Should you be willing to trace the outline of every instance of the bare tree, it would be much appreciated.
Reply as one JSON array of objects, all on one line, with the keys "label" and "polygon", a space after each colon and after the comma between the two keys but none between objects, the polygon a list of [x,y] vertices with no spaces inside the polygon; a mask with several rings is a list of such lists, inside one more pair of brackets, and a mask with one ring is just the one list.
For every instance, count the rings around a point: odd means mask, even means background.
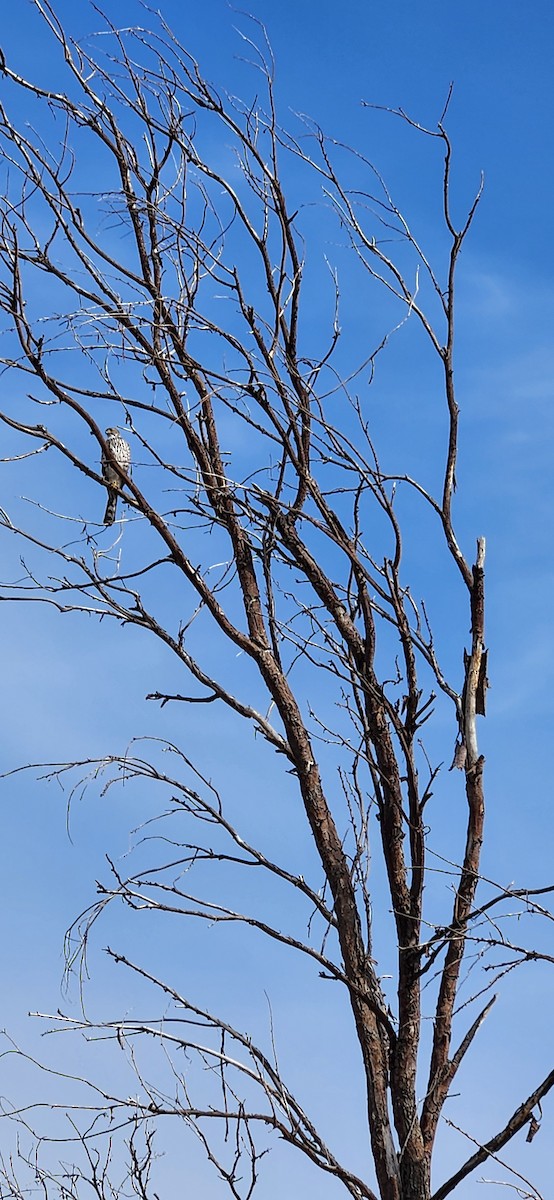
[{"label": "bare tree", "polygon": [[[392,113],[439,154],[446,257],[434,266],[374,165],[303,118],[292,135],[277,121],[272,58],[261,27],[247,49],[263,98],[244,102],[215,89],[161,19],[153,30],[107,28],[93,51],[70,40],[46,0],[33,0],[64,60],[63,88],[45,89],[3,63],[0,123],[5,183],[1,223],[1,306],[5,321],[2,422],[14,457],[34,456],[36,500],[27,524],[17,520],[4,492],[4,536],[22,543],[23,576],[3,589],[3,599],[38,602],[136,627],[160,640],[175,659],[182,687],[149,694],[160,706],[223,706],[240,721],[246,739],[265,739],[271,771],[293,790],[317,854],[299,871],[284,851],[271,852],[271,812],[265,840],[255,844],[242,832],[238,802],[194,762],[187,742],[148,740],[99,761],[46,765],[43,772],[81,787],[84,780],[137,781],[170,797],[160,836],[141,839],[143,861],[125,876],[113,862],[95,901],[68,931],[68,963],[83,963],[92,932],[117,903],[134,913],[172,914],[201,922],[242,926],[274,944],[276,954],[298,955],[345,992],[364,1081],[372,1165],[363,1179],[338,1158],[286,1080],[270,1037],[265,1048],[220,1012],[209,1011],[173,983],[117,947],[107,953],[163,998],[164,1019],[103,1018],[98,1029],[122,1048],[136,1077],[137,1096],[95,1086],[72,1110],[71,1127],[85,1158],[69,1175],[30,1163],[45,1194],[149,1194],[153,1131],[166,1120],[188,1125],[234,1197],[253,1195],[266,1131],[273,1131],[357,1199],[442,1200],[526,1126],[535,1131],[541,1101],[554,1084],[551,1070],[495,1134],[484,1133],[448,1179],[430,1182],[433,1154],[447,1099],[495,997],[495,984],[518,964],[547,955],[522,940],[527,916],[551,921],[550,912],[532,889],[506,889],[479,876],[484,824],[484,764],[476,732],[486,699],[485,540],[478,528],[475,554],[463,548],[454,521],[459,412],[454,378],[455,276],[482,187],[461,220],[453,210],[446,107],[435,129],[422,128],[403,112]],[[397,350],[409,329],[434,361],[432,415],[444,447],[422,459],[395,451],[394,437],[378,450],[379,416],[368,419],[369,388],[395,333]],[[291,891],[295,915],[287,929],[288,909],[232,907],[232,879],[265,876],[272,896]],[[367,304],[373,321],[355,360],[343,350],[342,317]],[[129,1166],[125,1181],[107,1183],[111,1138],[116,1127],[128,1131]],[[102,431],[122,429],[133,451],[133,473]],[[119,500],[119,523],[106,532],[100,522],[108,491]],[[406,396],[402,447],[415,435],[419,416]],[[84,1013],[80,1020],[58,1014],[57,1025],[94,1033],[95,1022]],[[5,1163],[2,1196],[19,1195],[16,1170]],[[445,793],[457,811],[451,834],[439,813]],[[40,1138],[31,1106],[11,1115]],[[434,637],[430,624],[446,594],[450,608]],[[373,883],[369,850],[383,862],[383,884]],[[421,542],[433,537],[433,568],[426,567]],[[441,892],[431,885],[437,869],[449,885]],[[24,97],[30,122],[13,117]]]}]

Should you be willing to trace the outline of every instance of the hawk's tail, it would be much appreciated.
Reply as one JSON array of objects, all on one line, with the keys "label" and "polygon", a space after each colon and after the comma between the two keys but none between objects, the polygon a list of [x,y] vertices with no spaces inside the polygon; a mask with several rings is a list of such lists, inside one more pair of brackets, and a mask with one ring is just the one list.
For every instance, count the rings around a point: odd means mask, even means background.
[{"label": "hawk's tail", "polygon": [[108,494],[108,499],[103,521],[104,525],[110,525],[114,522],[116,514],[117,498],[117,491],[110,491]]}]

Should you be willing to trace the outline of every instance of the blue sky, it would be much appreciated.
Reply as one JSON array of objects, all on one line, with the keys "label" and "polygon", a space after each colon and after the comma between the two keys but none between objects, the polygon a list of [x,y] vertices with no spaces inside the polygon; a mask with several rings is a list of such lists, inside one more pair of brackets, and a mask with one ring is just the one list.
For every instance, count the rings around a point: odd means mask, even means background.
[{"label": "blue sky", "polygon": [[[277,65],[276,93],[283,125],[306,112],[332,136],[350,142],[375,161],[430,252],[439,252],[440,161],[398,121],[359,102],[402,108],[422,124],[435,125],[454,80],[448,127],[454,147],[454,202],[462,214],[485,172],[485,193],[460,265],[457,373],[462,416],[458,516],[468,552],[479,533],[488,539],[489,716],[480,733],[487,758],[489,820],[484,869],[507,883],[549,883],[552,863],[551,747],[554,703],[553,570],[554,301],[551,200],[552,188],[554,10],[549,2],[517,3],[328,3],[282,3],[253,0],[248,9],[267,26]],[[145,693],[179,681],[166,652],[134,631],[29,606],[1,605],[5,705],[1,770],[32,760],[67,759],[123,750],[135,734],[184,737],[206,764],[218,742],[217,774],[243,796],[248,828],[265,837],[258,793],[281,813],[270,829],[280,852],[307,853],[291,787],[271,775],[271,760],[257,744],[237,763],[235,726],[221,712],[157,710],[144,702]],[[53,1052],[24,1014],[78,1006],[77,984],[62,995],[63,935],[70,921],[94,896],[94,880],[105,875],[104,852],[124,863],[134,829],[151,816],[153,801],[145,789],[73,798],[67,832],[67,797],[57,785],[18,775],[1,788],[5,858],[1,878],[0,931],[6,988],[0,1024],[41,1056]],[[340,1001],[301,966],[294,975],[260,951],[201,928],[186,934],[186,982],[215,1001],[223,986],[236,1021],[267,1032],[267,991],[274,1007],[280,1055],[357,1170],[364,1172],[363,1130],[351,1042],[340,1031]],[[480,1044],[483,1077],[499,1079],[492,1095],[473,1086],[470,1103],[476,1135],[490,1136],[542,1076],[554,1058],[551,975],[538,968],[507,990]],[[184,6],[169,0],[162,12],[213,81],[234,90],[246,85],[238,27],[256,35],[245,16],[218,0]],[[59,64],[26,0],[3,14],[2,46],[9,61],[42,81],[59,78]],[[394,417],[381,423],[384,443],[412,436],[402,425],[404,396],[423,396],[429,386],[425,357],[410,356],[411,375],[392,351],[379,384]],[[339,1191],[281,1150],[259,1184],[262,1200],[282,1196],[294,1170],[294,1195],[332,1197]],[[551,1174],[550,1132],[545,1128],[529,1148],[521,1134],[512,1158],[519,1170],[547,1190]],[[93,951],[92,1002],[107,1011],[130,999],[100,954],[108,933]],[[0,505],[19,512],[33,480],[31,465],[4,465]],[[76,37],[90,31],[98,20],[86,3],[62,1],[55,9]],[[153,922],[146,922],[160,967],[173,951],[173,929],[160,932]],[[3,579],[18,574],[17,547],[4,530],[0,552]],[[109,13],[118,24],[147,22],[142,10],[126,0]],[[446,653],[459,654],[460,632],[448,647],[448,588],[438,614]],[[454,1136],[442,1150],[444,1173],[466,1155]],[[365,327],[347,283],[345,309],[361,338]],[[314,1031],[316,1014],[331,1032],[324,1064]],[[121,918],[114,933],[140,945],[143,936]],[[204,1179],[201,1157],[191,1148],[188,1169]],[[12,1095],[23,1085],[10,1071],[1,1092]],[[237,952],[249,970],[246,989],[236,975]],[[554,1121],[553,1099],[545,1101],[545,1125]],[[461,1200],[475,1195],[475,1180],[460,1191]],[[220,1195],[209,1175],[206,1196]],[[412,450],[425,458],[424,436]]]}]

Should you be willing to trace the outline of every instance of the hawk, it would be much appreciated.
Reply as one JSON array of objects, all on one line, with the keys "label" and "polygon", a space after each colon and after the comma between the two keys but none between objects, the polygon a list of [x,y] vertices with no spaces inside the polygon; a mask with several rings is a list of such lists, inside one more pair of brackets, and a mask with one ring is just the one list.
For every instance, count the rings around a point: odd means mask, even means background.
[{"label": "hawk", "polygon": [[131,456],[130,446],[117,428],[111,427],[106,430],[106,448],[102,454],[102,472],[103,478],[108,487],[108,499],[103,524],[110,525],[115,521],[117,498],[122,486],[122,481],[115,468],[114,464],[121,468],[126,474],[130,474]]}]

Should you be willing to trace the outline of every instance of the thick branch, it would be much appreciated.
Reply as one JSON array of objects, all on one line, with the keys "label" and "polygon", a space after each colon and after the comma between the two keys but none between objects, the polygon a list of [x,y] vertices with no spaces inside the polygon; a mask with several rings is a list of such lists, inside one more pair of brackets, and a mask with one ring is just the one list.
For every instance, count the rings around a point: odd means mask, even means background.
[{"label": "thick branch", "polygon": [[530,1096],[516,1110],[503,1129],[470,1157],[462,1167],[433,1194],[432,1200],[443,1200],[469,1175],[489,1157],[503,1148],[529,1121],[535,1108],[554,1086],[554,1071],[551,1071]]}]

